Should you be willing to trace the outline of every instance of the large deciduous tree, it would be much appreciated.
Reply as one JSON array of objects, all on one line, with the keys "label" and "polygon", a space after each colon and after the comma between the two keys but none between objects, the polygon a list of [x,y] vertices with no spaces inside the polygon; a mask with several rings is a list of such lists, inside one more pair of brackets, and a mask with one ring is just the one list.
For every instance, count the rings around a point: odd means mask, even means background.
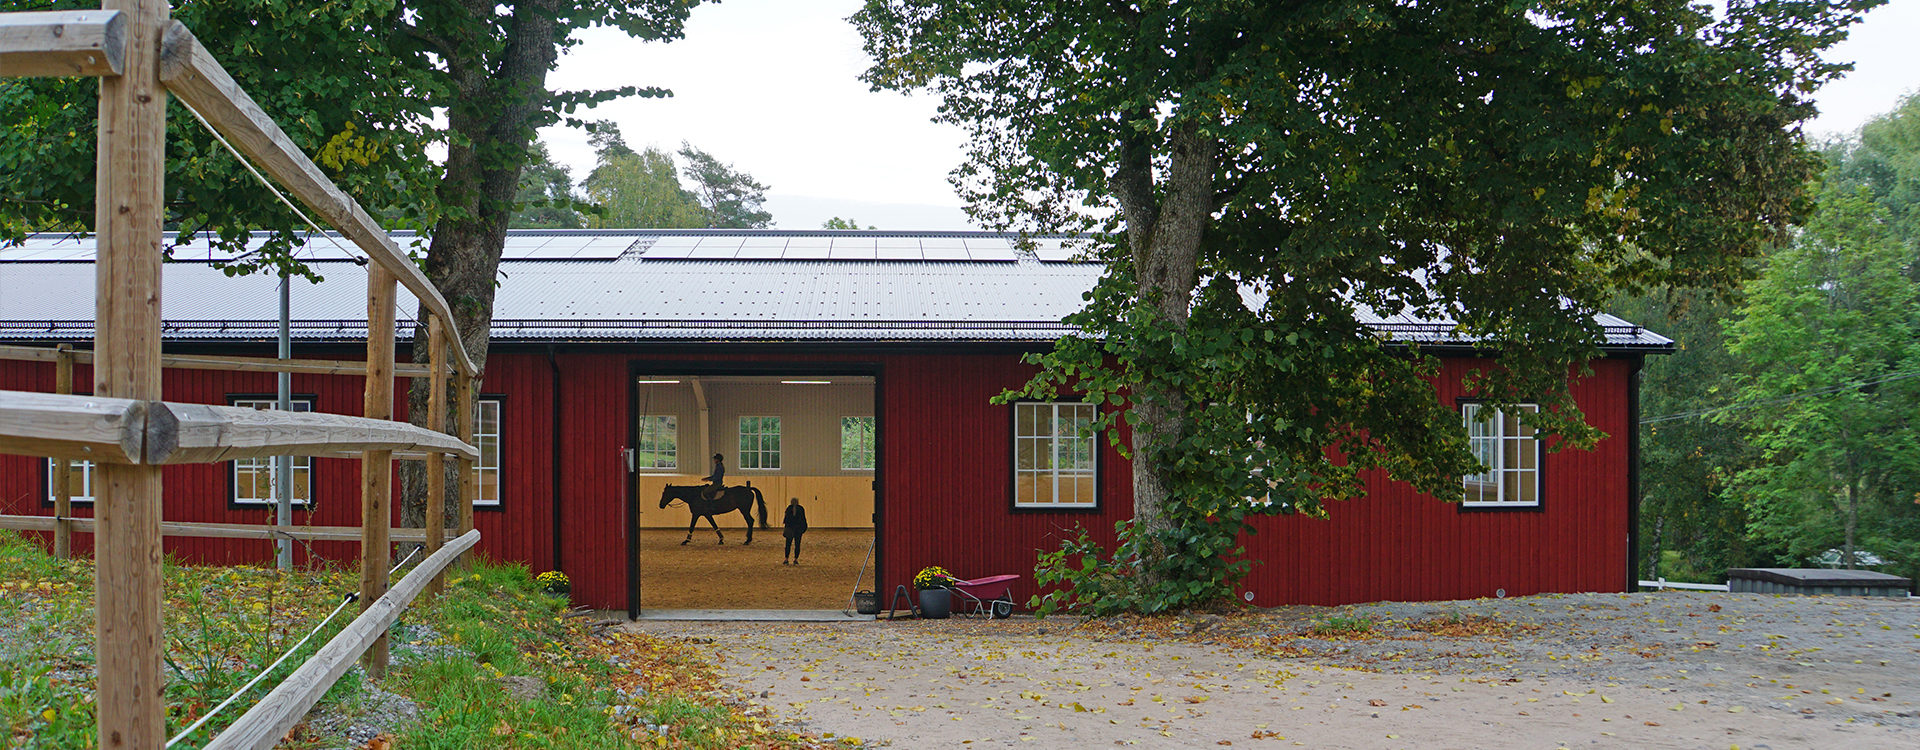
[{"label": "large deciduous tree", "polygon": [[[390,222],[429,231],[423,269],[453,305],[456,331],[477,363],[484,367],[500,255],[536,129],[563,121],[578,108],[626,95],[664,95],[660,89],[632,87],[597,91],[551,91],[546,80],[561,53],[578,42],[573,32],[595,26],[614,27],[644,41],[677,39],[694,0],[603,0],[577,3],[558,0],[348,0],[297,8],[269,0],[186,4],[176,12],[244,87],[344,190]],[[90,226],[94,106],[91,84],[77,80],[0,81],[0,110],[9,126],[0,141],[0,238],[40,229],[78,229]],[[267,266],[310,275],[288,251],[303,225],[256,186],[177,103],[169,117],[168,222],[188,232],[210,231],[225,245],[240,248],[249,230],[271,230],[267,248],[232,265],[237,273]],[[403,520],[416,526],[424,520],[424,478],[419,464],[403,464]],[[427,383],[422,378],[409,391],[414,422],[426,421]],[[80,2],[7,2],[4,10],[94,7]],[[427,356],[425,325],[415,328],[415,359]],[[445,146],[445,161],[435,165],[427,156],[434,145]],[[445,114],[445,127],[435,126],[435,113]]]},{"label": "large deciduous tree", "polygon": [[874,61],[865,78],[877,88],[928,89],[942,98],[942,119],[971,129],[970,159],[954,175],[978,218],[1000,225],[1105,231],[1105,277],[1027,392],[1041,397],[1063,388],[1127,406],[1126,414],[1134,461],[1134,517],[1112,557],[1054,556],[1048,580],[1069,580],[1092,608],[1166,609],[1219,599],[1244,569],[1233,546],[1250,513],[1320,512],[1323,501],[1361,495],[1360,469],[1379,468],[1441,499],[1458,499],[1460,475],[1474,472],[1457,411],[1433,398],[1437,361],[1426,350],[1389,341],[1368,323],[1376,314],[1453,321],[1448,337],[1473,341],[1498,364],[1473,371],[1466,386],[1495,404],[1540,403],[1534,426],[1558,435],[1557,446],[1590,446],[1598,437],[1567,393],[1601,339],[1593,314],[1620,289],[1656,283],[1725,286],[1806,207],[1803,185],[1817,166],[1796,129],[1813,112],[1806,93],[1841,70],[1819,56],[1872,1],[1733,3],[1722,18],[1678,0],[1627,2],[1373,2],[872,0],[854,18]]},{"label": "large deciduous tree", "polygon": [[1745,364],[1734,404],[1740,408],[1717,415],[1720,422],[1747,427],[1760,461],[1737,474],[1733,495],[1746,503],[1755,536],[1781,544],[1800,562],[1837,546],[1844,566],[1852,569],[1863,542],[1881,556],[1898,549],[1902,570],[1912,570],[1919,547],[1909,534],[1920,526],[1920,511],[1912,503],[1920,489],[1920,382],[1913,379],[1920,371],[1920,288],[1902,273],[1910,254],[1896,239],[1891,215],[1864,189],[1827,194],[1818,213],[1798,239],[1768,258],[1763,276],[1751,283],[1741,318],[1728,327],[1730,351]]}]

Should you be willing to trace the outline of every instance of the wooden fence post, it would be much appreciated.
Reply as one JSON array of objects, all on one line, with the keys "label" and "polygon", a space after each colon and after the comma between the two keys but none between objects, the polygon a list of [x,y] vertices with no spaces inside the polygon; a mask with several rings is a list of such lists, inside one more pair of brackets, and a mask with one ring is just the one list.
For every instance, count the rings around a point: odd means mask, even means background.
[{"label": "wooden fence post", "polygon": [[[456,374],[456,427],[458,439],[469,445],[473,444],[476,425],[475,418],[475,390],[474,375],[461,372]],[[461,457],[457,460],[459,496],[458,519],[458,532],[463,535],[474,529],[474,502],[477,492],[477,478],[475,474],[475,461]]]},{"label": "wooden fence post", "polygon": [[[71,516],[71,475],[72,461],[66,458],[52,459],[51,481],[53,489],[56,521],[54,536],[54,554],[57,559],[68,560],[71,556],[72,521],[68,520]],[[74,360],[71,344],[61,344],[56,347],[55,381],[55,394],[72,394]]]},{"label": "wooden fence post", "polygon": [[[430,315],[429,320],[429,361],[431,368],[428,424],[435,430],[445,431],[447,418],[447,390],[446,363],[444,358],[446,325],[438,315]],[[425,458],[427,504],[425,528],[428,553],[437,552],[444,546],[446,505],[445,456],[435,451]],[[430,598],[439,595],[443,586],[443,576],[436,574],[425,590]]]},{"label": "wooden fence post", "polygon": [[[127,46],[122,76],[100,79],[96,176],[96,312],[94,392],[97,396],[152,401],[161,400],[161,281],[166,92],[159,80],[158,46],[170,14],[165,0],[105,0],[104,9],[123,11]],[[162,475],[158,465],[95,464],[96,564],[96,736],[100,748],[159,748],[165,744],[161,539]]]},{"label": "wooden fence post", "polygon": [[[362,456],[362,514],[360,603],[363,611],[387,592],[390,550],[392,451],[365,451]],[[395,315],[396,277],[380,265],[369,265],[367,278],[368,328],[363,417],[390,420],[393,416],[393,365],[395,345]],[[364,654],[363,663],[369,676],[374,679],[383,678],[388,664],[388,642],[383,634]]]}]

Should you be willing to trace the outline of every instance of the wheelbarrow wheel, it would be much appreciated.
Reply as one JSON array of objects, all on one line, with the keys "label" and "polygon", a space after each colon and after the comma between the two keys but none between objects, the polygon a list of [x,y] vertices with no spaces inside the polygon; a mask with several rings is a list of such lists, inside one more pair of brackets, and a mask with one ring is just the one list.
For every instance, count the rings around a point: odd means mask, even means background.
[{"label": "wheelbarrow wheel", "polygon": [[996,599],[991,602],[991,615],[993,619],[1009,619],[1013,610],[1013,603],[1009,595],[1003,595],[1003,597]]}]

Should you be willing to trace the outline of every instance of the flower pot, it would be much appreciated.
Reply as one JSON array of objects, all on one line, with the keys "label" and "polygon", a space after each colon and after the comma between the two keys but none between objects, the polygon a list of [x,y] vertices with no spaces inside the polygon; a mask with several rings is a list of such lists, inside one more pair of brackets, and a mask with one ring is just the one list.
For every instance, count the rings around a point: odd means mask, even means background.
[{"label": "flower pot", "polygon": [[922,617],[932,619],[947,619],[951,614],[951,591],[946,588],[921,589],[918,593],[918,600]]}]

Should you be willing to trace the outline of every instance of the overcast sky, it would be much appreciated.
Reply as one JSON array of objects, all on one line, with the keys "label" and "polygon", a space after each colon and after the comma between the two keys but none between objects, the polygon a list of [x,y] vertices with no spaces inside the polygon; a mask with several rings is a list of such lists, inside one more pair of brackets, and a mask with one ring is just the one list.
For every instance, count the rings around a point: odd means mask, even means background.
[{"label": "overcast sky", "polygon": [[[937,103],[930,97],[870,91],[857,78],[867,65],[858,34],[846,20],[861,0],[728,0],[694,8],[683,39],[669,44],[639,43],[615,31],[590,31],[549,80],[556,89],[607,88],[625,85],[660,86],[675,92],[666,99],[631,98],[599,106],[585,116],[615,121],[634,148],[656,145],[671,152],[686,140],[770,186],[767,205],[780,229],[815,229],[830,216],[850,217],[882,229],[971,229],[945,176],[963,157],[964,135],[958,128],[930,123]],[[1829,57],[1857,61],[1857,70],[1817,94],[1822,113],[1807,130],[1818,138],[1852,131],[1873,116],[1890,110],[1902,95],[1920,89],[1920,0],[1896,0],[1876,10]],[[557,159],[580,178],[593,166],[593,154],[582,131],[557,126],[541,132]]]}]

